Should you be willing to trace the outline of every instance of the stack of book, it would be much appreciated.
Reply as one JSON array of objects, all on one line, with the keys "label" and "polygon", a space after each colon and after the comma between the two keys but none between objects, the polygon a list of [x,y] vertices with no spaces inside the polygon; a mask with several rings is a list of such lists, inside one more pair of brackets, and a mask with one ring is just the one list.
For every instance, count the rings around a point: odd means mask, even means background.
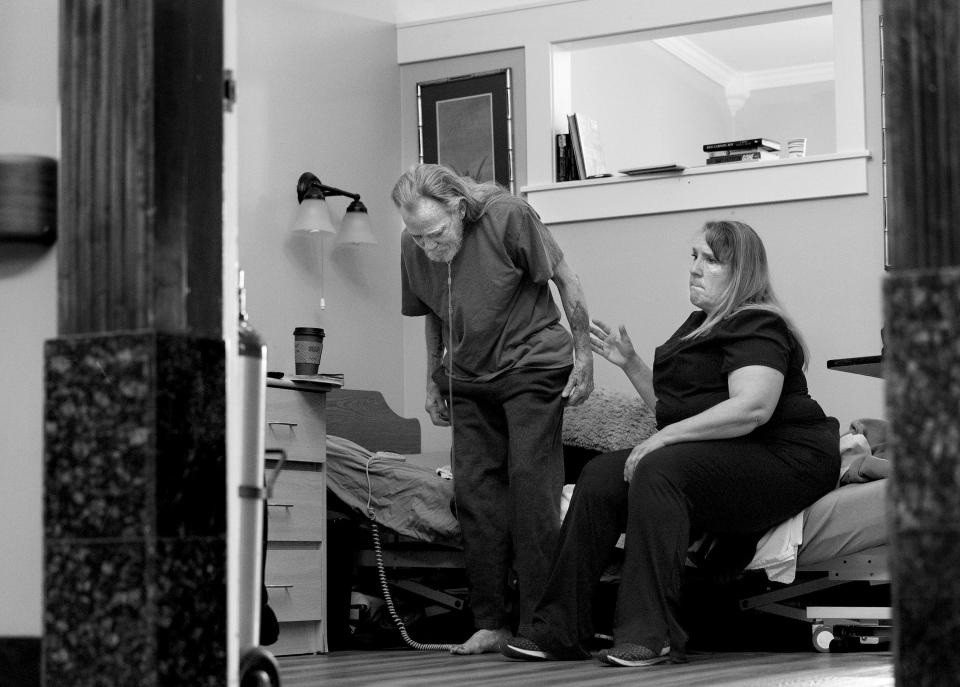
[{"label": "stack of book", "polygon": [[607,176],[602,145],[600,140],[598,122],[582,113],[574,113],[567,116],[569,132],[556,134],[555,146],[556,156],[556,181],[580,180]]},{"label": "stack of book", "polygon": [[560,182],[578,180],[579,178],[577,169],[570,144],[570,137],[569,133],[557,133],[555,149],[556,155],[555,164],[556,174],[555,181]]},{"label": "stack of book", "polygon": [[779,142],[771,139],[761,138],[753,138],[734,141],[711,143],[703,145],[703,151],[708,154],[706,161],[707,165],[735,162],[766,160],[779,160],[781,146]]}]

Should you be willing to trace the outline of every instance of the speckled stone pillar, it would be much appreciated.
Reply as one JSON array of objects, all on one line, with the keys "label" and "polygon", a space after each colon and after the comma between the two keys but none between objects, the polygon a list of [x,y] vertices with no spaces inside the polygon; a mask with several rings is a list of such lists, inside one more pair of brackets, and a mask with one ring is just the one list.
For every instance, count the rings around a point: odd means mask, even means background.
[{"label": "speckled stone pillar", "polygon": [[896,683],[903,686],[956,685],[960,677],[960,267],[902,270],[888,277],[884,287],[886,310],[886,340],[884,368],[888,409],[892,428],[893,472],[890,483],[892,540],[893,621]]},{"label": "speckled stone pillar", "polygon": [[135,685],[142,687],[169,685],[224,685],[226,673],[226,502],[224,348],[222,341],[153,333],[119,333],[55,339],[46,343],[45,468],[45,609],[42,660],[45,685]]}]

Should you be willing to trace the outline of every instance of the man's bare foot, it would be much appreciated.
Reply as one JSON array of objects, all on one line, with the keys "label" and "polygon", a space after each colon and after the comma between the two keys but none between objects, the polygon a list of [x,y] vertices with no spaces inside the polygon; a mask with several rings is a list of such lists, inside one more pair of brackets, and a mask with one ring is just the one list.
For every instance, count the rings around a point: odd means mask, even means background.
[{"label": "man's bare foot", "polygon": [[512,637],[510,631],[506,628],[500,628],[496,630],[490,630],[482,629],[477,631],[465,642],[452,648],[449,653],[463,655],[488,653],[493,652],[499,652],[501,643]]}]

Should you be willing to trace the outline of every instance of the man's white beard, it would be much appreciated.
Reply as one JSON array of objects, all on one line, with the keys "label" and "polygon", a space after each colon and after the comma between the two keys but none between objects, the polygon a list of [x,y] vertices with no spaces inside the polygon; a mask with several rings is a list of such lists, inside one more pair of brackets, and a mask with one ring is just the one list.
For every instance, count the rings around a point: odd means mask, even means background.
[{"label": "man's white beard", "polygon": [[443,246],[443,251],[441,256],[435,257],[433,252],[427,252],[426,254],[429,259],[436,262],[447,263],[451,262],[462,247],[463,239],[462,234],[457,240],[451,243],[445,243]]}]

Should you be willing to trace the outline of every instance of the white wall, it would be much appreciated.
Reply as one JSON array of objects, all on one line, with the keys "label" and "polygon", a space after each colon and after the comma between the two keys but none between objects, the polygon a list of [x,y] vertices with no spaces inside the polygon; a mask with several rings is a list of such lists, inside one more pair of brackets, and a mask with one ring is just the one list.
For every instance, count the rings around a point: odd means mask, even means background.
[{"label": "white wall", "polygon": [[[0,243],[0,318],[3,340],[0,362],[0,510],[0,636],[40,636],[42,631],[42,591],[43,369],[43,341],[56,337],[56,248]],[[0,5],[0,123],[0,154],[33,154],[57,157],[59,144],[57,78],[58,23],[57,3],[52,0],[4,0]]]},{"label": "white wall", "polygon": [[570,105],[572,111],[583,112],[597,120],[604,151],[607,172],[644,165],[671,163],[692,166],[703,164],[702,143],[709,141],[729,140],[733,135],[733,124],[721,86],[652,42],[644,41],[573,51],[571,55],[571,84]]},{"label": "white wall", "polygon": [[808,137],[807,155],[829,154],[836,151],[834,84],[830,81],[754,90],[734,115],[730,112],[724,87],[649,40],[570,51],[570,110],[586,113],[598,121],[608,172],[631,167],[669,162],[691,167],[704,165],[703,143],[761,136],[783,142],[798,135]]},{"label": "white wall", "polygon": [[[764,131],[764,135],[781,142],[785,152],[788,139],[802,136],[807,138],[806,155],[830,154],[836,150],[836,133],[833,123],[835,95],[832,81],[782,87],[754,90],[736,117],[736,129],[734,138],[744,138],[753,137],[751,132]],[[777,121],[778,126],[773,128],[763,125],[767,118]]]},{"label": "white wall", "polygon": [[[398,68],[396,62],[396,33],[392,21],[352,15],[351,3],[324,2],[240,0],[238,21],[239,227],[239,261],[245,271],[251,322],[267,341],[269,369],[293,373],[293,329],[298,326],[324,327],[326,334],[321,371],[345,373],[347,387],[381,390],[393,408],[400,408],[403,352],[400,339],[399,234],[389,193],[400,169]],[[335,248],[330,236],[324,240],[322,270],[318,237],[290,233],[290,223],[297,206],[296,183],[302,171],[312,171],[326,184],[362,195],[379,240],[379,245]],[[335,196],[328,200],[339,221],[350,199]],[[327,309],[320,308],[321,283]]]},{"label": "white wall", "polygon": [[[882,381],[826,369],[827,359],[879,354],[882,321],[881,284],[883,269],[881,167],[876,155],[868,166],[868,195],[655,215],[616,220],[554,225],[552,230],[583,281],[591,314],[612,323],[626,322],[640,351],[652,360],[653,349],[673,332],[690,308],[686,290],[689,241],[695,229],[708,219],[734,218],[747,222],[759,232],[768,250],[775,287],[809,342],[812,357],[807,375],[812,395],[844,425],[859,416],[882,417],[885,413]],[[693,106],[683,102],[647,103],[642,79],[655,79],[666,67],[659,62],[654,75],[642,76],[643,66],[623,64],[629,53],[623,45],[573,54],[573,102],[576,109],[592,101],[610,103],[610,93],[618,93],[624,112],[635,113],[636,127],[648,122],[654,131],[670,125],[690,129],[690,116],[681,110]],[[867,149],[880,151],[879,84],[875,21],[866,20],[864,34],[865,40],[868,132]],[[608,156],[608,171],[623,165],[674,161],[669,157],[643,158],[630,135],[623,113],[602,113],[613,125],[604,146],[614,148]],[[763,130],[754,112],[771,106],[781,88],[755,92],[736,118],[739,132]],[[797,110],[819,106],[833,108],[832,85],[815,84],[794,89],[808,95],[793,106]],[[815,117],[800,118],[810,139],[810,154],[834,151],[834,127],[808,128]],[[596,365],[600,382],[630,390],[619,371],[601,360]],[[711,137],[692,137],[696,145],[685,164],[702,165],[704,155],[698,145]],[[634,159],[623,157],[622,147],[633,151]],[[777,113],[777,122],[791,122],[791,118]],[[785,141],[786,130],[769,135]],[[729,112],[719,112],[715,118],[729,117]],[[660,115],[641,112],[652,107]],[[673,109],[677,123],[668,121]]]},{"label": "white wall", "polygon": [[[848,197],[752,205],[719,210],[707,209],[607,220],[564,223],[550,226],[573,268],[582,278],[591,315],[612,323],[626,323],[640,351],[651,357],[655,346],[667,338],[690,310],[686,287],[690,236],[706,219],[735,217],[754,225],[767,244],[776,288],[806,337],[812,352],[808,377],[812,395],[844,425],[861,416],[884,417],[883,381],[825,369],[827,359],[879,354],[882,321],[881,284],[883,277],[882,190],[878,35],[876,30],[879,1],[862,1],[866,147],[875,153],[866,166],[868,194]],[[481,55],[508,44],[525,46],[528,135],[550,133],[550,69],[543,57],[551,52],[545,41],[549,35],[559,40],[630,30],[630,25],[612,26],[620,17],[656,26],[649,17],[630,13],[636,8],[618,0],[587,0],[565,5],[500,16],[498,20],[509,21],[509,30],[493,31],[499,17],[467,18],[399,28],[398,46],[404,72],[433,55],[439,64],[461,45]],[[616,64],[592,73],[591,89],[623,92],[625,67]],[[720,6],[691,0],[657,7],[657,11],[668,14],[718,11]],[[620,372],[599,359],[596,366],[598,382],[628,390],[628,385]],[[550,162],[533,158],[550,153],[541,141],[527,141],[528,176]],[[636,100],[623,108],[643,108],[643,93],[634,93]],[[416,355],[408,358],[408,369],[418,365]],[[618,146],[621,142],[604,140],[604,146]],[[409,377],[408,386],[412,391],[415,377]],[[409,128],[405,108],[404,127]],[[412,347],[413,337],[404,337]]]},{"label": "white wall", "polygon": [[[583,281],[591,315],[612,324],[625,323],[639,351],[651,362],[654,348],[665,340],[691,310],[686,287],[692,233],[707,219],[736,218],[755,227],[767,246],[775,287],[809,342],[812,358],[807,374],[812,395],[844,425],[859,416],[883,417],[882,381],[826,369],[826,359],[880,353],[880,285],[877,264],[883,260],[875,223],[849,221],[876,214],[866,199],[836,199],[629,218],[598,223],[570,223],[551,227],[569,261]],[[618,369],[597,358],[595,367],[598,383],[629,391],[630,387]]]}]

